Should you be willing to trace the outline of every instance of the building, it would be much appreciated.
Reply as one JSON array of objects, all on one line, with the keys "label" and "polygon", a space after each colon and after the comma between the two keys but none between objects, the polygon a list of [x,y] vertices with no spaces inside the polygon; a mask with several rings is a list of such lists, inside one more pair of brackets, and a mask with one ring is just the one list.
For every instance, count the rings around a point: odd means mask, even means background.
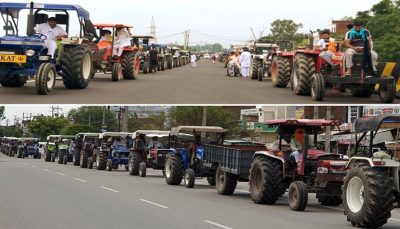
[{"label": "building", "polygon": [[331,32],[339,34],[344,34],[348,31],[347,26],[347,25],[352,22],[348,20],[332,20],[331,28]]}]

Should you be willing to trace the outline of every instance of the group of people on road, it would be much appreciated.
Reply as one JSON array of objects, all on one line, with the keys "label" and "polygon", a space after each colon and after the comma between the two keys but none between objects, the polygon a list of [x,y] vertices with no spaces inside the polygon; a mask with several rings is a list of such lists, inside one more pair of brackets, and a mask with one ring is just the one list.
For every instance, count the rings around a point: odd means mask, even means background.
[{"label": "group of people on road", "polygon": [[230,52],[228,58],[228,71],[230,67],[231,68],[235,68],[239,73],[240,71],[240,76],[246,78],[250,77],[251,59],[252,56],[247,47],[245,47],[241,49],[243,50],[236,50],[236,52]]}]

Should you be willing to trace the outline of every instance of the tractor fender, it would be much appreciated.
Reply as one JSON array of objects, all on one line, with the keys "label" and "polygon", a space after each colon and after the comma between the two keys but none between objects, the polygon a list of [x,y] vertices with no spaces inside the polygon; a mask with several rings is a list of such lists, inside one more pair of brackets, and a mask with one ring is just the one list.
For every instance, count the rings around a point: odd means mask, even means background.
[{"label": "tractor fender", "polygon": [[282,167],[282,176],[285,177],[285,160],[282,158],[275,155],[271,152],[267,151],[258,151],[254,153],[252,160],[253,160],[258,157],[264,157],[279,161],[281,163]]},{"label": "tractor fender", "polygon": [[350,169],[355,163],[363,162],[367,162],[371,167],[381,167],[396,168],[400,168],[400,162],[395,161],[395,160],[383,158],[375,158],[357,157],[352,157],[349,161],[346,166],[346,169]]}]

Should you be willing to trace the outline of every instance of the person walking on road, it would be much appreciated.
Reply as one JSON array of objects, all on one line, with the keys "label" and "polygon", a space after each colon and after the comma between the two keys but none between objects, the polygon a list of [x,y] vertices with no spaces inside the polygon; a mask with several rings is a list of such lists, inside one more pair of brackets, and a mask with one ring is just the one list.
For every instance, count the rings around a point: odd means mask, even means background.
[{"label": "person walking on road", "polygon": [[197,58],[195,54],[193,53],[190,57],[191,64],[192,68],[196,68],[197,67],[196,60],[197,62]]},{"label": "person walking on road", "polygon": [[214,54],[213,54],[211,59],[212,59],[213,64],[215,64],[216,59],[216,55]]},{"label": "person walking on road", "polygon": [[158,63],[158,51],[154,48],[156,47],[152,46],[150,52],[149,50],[150,60],[150,72],[154,73],[153,74],[157,73]]},{"label": "person walking on road", "polygon": [[243,51],[240,57],[241,73],[244,78],[248,78],[250,76],[251,58],[251,53],[250,53],[248,48],[244,46]]}]

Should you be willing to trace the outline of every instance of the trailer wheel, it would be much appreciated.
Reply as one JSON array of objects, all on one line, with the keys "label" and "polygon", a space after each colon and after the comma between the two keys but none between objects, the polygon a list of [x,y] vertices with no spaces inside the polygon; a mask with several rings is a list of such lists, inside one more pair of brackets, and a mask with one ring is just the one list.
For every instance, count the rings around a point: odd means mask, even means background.
[{"label": "trailer wheel", "polygon": [[258,204],[274,204],[281,195],[282,177],[282,172],[281,165],[278,161],[269,159],[264,157],[258,157],[253,160],[250,171],[249,183],[250,189],[250,194],[253,201]]},{"label": "trailer wheel", "polygon": [[146,170],[147,172],[146,164],[145,162],[141,162],[139,165],[139,176],[142,177],[146,177]]},{"label": "trailer wheel", "polygon": [[347,216],[347,220],[354,226],[370,228],[377,228],[383,226],[391,216],[391,211],[394,207],[395,197],[394,195],[395,185],[393,180],[390,176],[389,170],[385,168],[371,168],[367,163],[358,163],[350,169],[349,169],[344,180],[342,197],[343,199],[344,212]]},{"label": "trailer wheel", "polygon": [[216,181],[215,176],[211,176],[213,177],[207,177],[208,184],[212,186],[215,186],[216,185]]},{"label": "trailer wheel", "polygon": [[323,101],[325,96],[325,81],[321,73],[316,73],[312,75],[311,82],[311,95],[313,100],[318,101]]},{"label": "trailer wheel", "polygon": [[392,83],[385,84],[381,84],[379,88],[379,93],[380,101],[383,103],[392,103],[394,100],[396,96],[396,82],[392,76],[390,76],[386,78],[393,79]]},{"label": "trailer wheel", "polygon": [[291,210],[298,211],[302,211],[306,208],[308,201],[308,193],[307,188],[305,183],[301,181],[295,181],[290,184],[289,188],[288,195],[289,206]]},{"label": "trailer wheel", "polygon": [[107,159],[106,166],[106,170],[108,171],[112,171],[113,167],[113,164],[111,159]]},{"label": "trailer wheel", "polygon": [[184,176],[184,183],[187,189],[188,188],[193,188],[195,184],[195,173],[193,169],[189,168],[190,169],[186,169]]},{"label": "trailer wheel", "polygon": [[182,181],[184,170],[182,158],[179,155],[175,154],[168,154],[167,157],[165,164],[165,175],[166,183],[170,185],[180,185]]},{"label": "trailer wheel", "polygon": [[93,157],[89,157],[88,160],[87,168],[89,169],[93,169],[93,163],[94,165]]},{"label": "trailer wheel", "polygon": [[215,177],[216,183],[216,187],[219,194],[224,195],[229,195],[233,194],[236,188],[237,184],[237,180],[238,180],[237,176],[231,173],[226,172],[222,170],[221,166],[218,166]]},{"label": "trailer wheel", "polygon": [[136,152],[131,152],[129,155],[129,160],[128,164],[129,172],[130,175],[135,175],[135,176],[139,175],[140,169],[139,170],[140,164],[140,160],[141,156],[140,153]]},{"label": "trailer wheel", "polygon": [[63,160],[63,164],[67,164],[68,162],[68,156],[66,155],[64,155]]}]

